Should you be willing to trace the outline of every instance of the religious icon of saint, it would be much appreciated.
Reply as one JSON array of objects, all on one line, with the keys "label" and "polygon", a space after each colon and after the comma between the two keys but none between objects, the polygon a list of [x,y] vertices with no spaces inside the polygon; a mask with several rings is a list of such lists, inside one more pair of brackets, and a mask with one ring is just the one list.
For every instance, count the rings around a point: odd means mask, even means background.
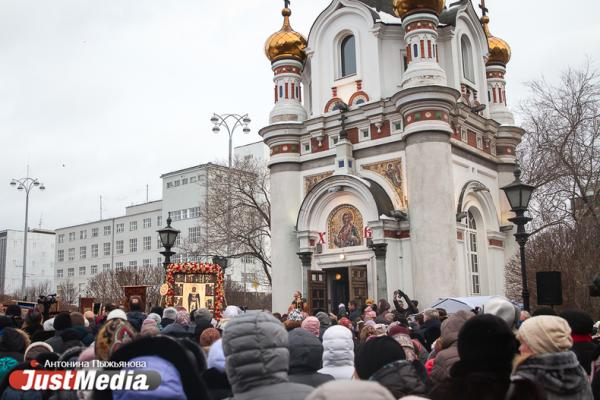
[{"label": "religious icon of saint", "polygon": [[206,284],[205,287],[205,296],[214,296],[214,286],[211,284]]},{"label": "religious icon of saint", "polygon": [[334,239],[335,245],[340,248],[360,245],[361,240],[358,231],[353,223],[353,217],[352,213],[348,212],[344,212],[342,215],[342,226],[337,234]]},{"label": "religious icon of saint", "polygon": [[188,311],[191,312],[192,310],[200,308],[200,295],[197,291],[196,285],[191,288],[191,292],[188,295]]}]

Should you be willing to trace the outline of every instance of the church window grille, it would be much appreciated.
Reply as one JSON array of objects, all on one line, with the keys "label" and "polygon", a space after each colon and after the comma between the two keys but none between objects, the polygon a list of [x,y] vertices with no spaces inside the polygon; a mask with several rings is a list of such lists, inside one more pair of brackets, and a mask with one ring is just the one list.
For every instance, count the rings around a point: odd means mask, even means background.
[{"label": "church window grille", "polygon": [[356,74],[357,70],[356,59],[356,44],[354,35],[349,35],[342,40],[341,45],[341,69],[342,77],[344,77]]},{"label": "church window grille", "polygon": [[468,211],[466,235],[467,258],[469,265],[470,287],[471,294],[476,295],[481,294],[480,281],[479,254],[478,256],[478,234],[476,221],[472,212]]}]

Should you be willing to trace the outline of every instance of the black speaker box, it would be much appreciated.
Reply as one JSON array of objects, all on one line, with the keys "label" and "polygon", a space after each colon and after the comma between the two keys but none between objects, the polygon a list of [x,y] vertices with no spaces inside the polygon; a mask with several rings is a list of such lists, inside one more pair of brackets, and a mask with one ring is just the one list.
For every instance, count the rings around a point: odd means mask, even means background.
[{"label": "black speaker box", "polygon": [[562,289],[561,272],[557,271],[548,271],[544,272],[536,272],[537,296],[537,301],[538,305],[562,305],[563,301],[562,294]]}]

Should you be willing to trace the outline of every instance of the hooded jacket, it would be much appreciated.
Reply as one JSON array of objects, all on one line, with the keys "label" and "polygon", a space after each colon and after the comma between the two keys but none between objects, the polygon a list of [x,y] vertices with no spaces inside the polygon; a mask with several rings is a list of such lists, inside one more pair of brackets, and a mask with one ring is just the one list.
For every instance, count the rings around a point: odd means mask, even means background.
[{"label": "hooded jacket", "polygon": [[303,400],[313,390],[310,386],[289,382],[288,373],[289,363],[288,334],[281,322],[267,312],[245,314],[234,318],[226,326],[223,333],[223,348],[226,359],[226,371],[234,394],[233,399],[238,400],[264,399],[277,400]]},{"label": "hooded jacket", "polygon": [[337,379],[351,379],[354,373],[354,343],[351,331],[340,325],[335,325],[325,331],[323,337],[323,367],[317,372],[330,375]]},{"label": "hooded jacket", "polygon": [[288,375],[290,382],[300,383],[315,387],[321,384],[334,379],[333,376],[317,372],[322,366],[323,345],[314,335],[303,329],[296,328],[288,333],[289,339],[288,347],[290,354],[290,366]]},{"label": "hooded jacket", "polygon": [[386,365],[371,376],[369,380],[378,382],[385,387],[398,399],[404,396],[426,394],[427,390],[425,383],[426,375],[426,369],[416,360],[411,362],[404,360],[398,360]]},{"label": "hooded jacket", "polygon": [[593,397],[590,384],[584,369],[580,364],[575,354],[571,351],[550,353],[531,356],[519,364],[510,380],[527,379],[537,382],[543,386],[546,392],[547,400],[555,400],[562,399],[577,400],[592,399]]},{"label": "hooded jacket", "polygon": [[326,330],[330,327],[332,326],[331,318],[324,312],[321,311],[316,314],[316,316],[320,323],[320,333],[319,338],[322,340],[323,335],[325,331]]},{"label": "hooded jacket", "polygon": [[349,381],[333,381],[325,384],[314,390],[305,400],[336,400],[340,399],[347,400],[393,400],[395,398],[388,390],[378,383],[370,381],[355,380]]},{"label": "hooded jacket", "polygon": [[441,342],[442,350],[436,355],[434,365],[430,375],[432,385],[438,384],[450,376],[450,369],[456,362],[460,360],[457,343],[458,339],[458,335],[460,330],[464,324],[473,314],[463,310],[451,315],[448,319],[443,322],[441,328]]},{"label": "hooded jacket", "polygon": [[127,316],[127,320],[139,333],[141,330],[142,324],[144,320],[145,318],[146,320],[146,314],[140,311],[131,311],[126,314]]}]

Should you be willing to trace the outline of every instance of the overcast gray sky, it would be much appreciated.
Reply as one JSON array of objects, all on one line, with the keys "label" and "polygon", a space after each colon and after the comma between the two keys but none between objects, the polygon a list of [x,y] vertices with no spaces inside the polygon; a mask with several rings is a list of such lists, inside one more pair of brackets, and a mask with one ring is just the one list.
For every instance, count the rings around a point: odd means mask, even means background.
[{"label": "overcast gray sky", "polygon": [[[258,129],[266,124],[272,104],[272,72],[263,52],[264,39],[280,28],[282,0],[218,1],[194,0],[0,0],[0,228],[23,229],[24,195],[8,185],[10,178],[25,176],[28,162],[32,175],[46,182],[47,190],[33,192],[30,203],[30,227],[54,228],[87,222],[99,218],[99,195],[104,197],[104,217],[121,216],[126,205],[145,201],[147,183],[151,200],[161,198],[161,173],[227,157],[226,135],[212,135],[209,119],[212,112],[248,112],[253,120],[251,135],[235,137],[235,145],[259,140]],[[587,57],[600,63],[600,26],[597,22],[600,6],[597,0],[558,1],[488,0],[493,34],[507,40],[514,52],[507,73],[509,103],[513,106],[528,95],[523,82],[545,75],[553,81],[565,67],[582,65]],[[292,0],[292,27],[306,35],[316,16],[329,4],[330,0]]]}]

